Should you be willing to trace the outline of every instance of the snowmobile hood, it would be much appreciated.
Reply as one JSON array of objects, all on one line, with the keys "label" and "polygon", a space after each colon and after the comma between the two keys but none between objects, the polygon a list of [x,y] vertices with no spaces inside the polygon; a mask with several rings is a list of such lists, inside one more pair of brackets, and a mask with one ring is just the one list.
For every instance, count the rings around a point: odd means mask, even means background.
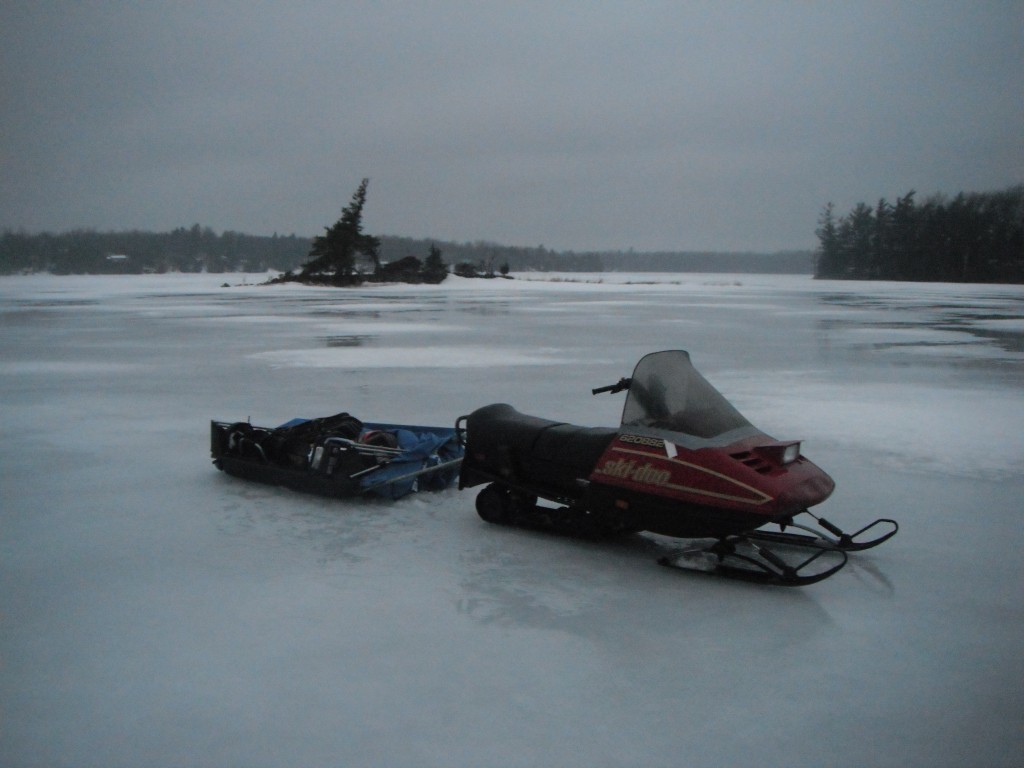
[{"label": "snowmobile hood", "polygon": [[702,445],[690,445],[674,440],[676,433],[652,429],[619,432],[597,464],[590,480],[603,485],[620,487],[689,504],[726,509],[746,510],[770,517],[787,516],[824,501],[834,489],[834,481],[815,464],[799,454],[786,460],[784,448],[800,446],[797,442],[781,443],[751,427],[742,430],[746,435],[737,440],[728,440],[726,435],[704,441]]},{"label": "snowmobile hood", "polygon": [[821,470],[793,484],[788,485],[776,498],[776,506],[787,509],[802,510],[816,505],[826,500],[834,490],[835,484],[832,478]]}]

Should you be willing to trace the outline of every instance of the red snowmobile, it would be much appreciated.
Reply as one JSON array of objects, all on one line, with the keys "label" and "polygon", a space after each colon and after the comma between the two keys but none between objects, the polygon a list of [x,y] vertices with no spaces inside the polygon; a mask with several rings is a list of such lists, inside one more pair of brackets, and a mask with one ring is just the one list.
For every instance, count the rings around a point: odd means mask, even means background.
[{"label": "red snowmobile", "polygon": [[[506,404],[487,405],[458,420],[456,427],[467,444],[460,474],[460,488],[489,483],[477,496],[476,509],[485,521],[591,537],[645,531],[670,537],[701,540],[658,560],[665,565],[750,581],[786,585],[807,585],[831,576],[846,564],[848,552],[871,548],[894,536],[898,529],[896,521],[880,518],[850,535],[808,509],[830,496],[835,484],[827,474],[801,454],[799,441],[778,441],[757,429],[693,367],[687,352],[676,350],[649,354],[640,360],[631,377],[592,393],[628,391],[620,428],[587,428],[525,415]],[[537,504],[540,498],[557,506]]]}]

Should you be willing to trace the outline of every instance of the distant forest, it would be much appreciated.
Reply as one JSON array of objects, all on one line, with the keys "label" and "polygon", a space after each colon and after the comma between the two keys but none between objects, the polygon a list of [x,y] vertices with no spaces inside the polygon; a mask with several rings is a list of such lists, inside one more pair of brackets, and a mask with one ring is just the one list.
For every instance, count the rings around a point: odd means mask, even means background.
[{"label": "distant forest", "polygon": [[[210,228],[197,224],[164,233],[78,230],[55,234],[31,234],[8,230],[0,234],[0,274],[47,272],[58,274],[130,274],[176,272],[206,272],[211,273],[293,271],[309,260],[313,238],[290,235],[257,236],[228,231],[219,234]],[[435,245],[448,265],[473,264],[481,273],[496,272],[506,265],[513,271],[719,272],[812,274],[814,262],[812,251],[790,251],[771,253],[703,252],[637,252],[631,251],[561,252],[545,248],[508,246],[487,242],[462,243],[381,235],[379,254],[382,263],[393,263],[412,255],[423,260]]]},{"label": "distant forest", "polygon": [[915,191],[911,191],[891,204],[883,198],[874,208],[860,202],[847,214],[838,218],[831,203],[825,206],[819,219],[815,274],[819,278],[867,280],[1024,283],[1024,184],[1000,192],[960,194],[951,199],[936,194],[919,203],[915,201]]},{"label": "distant forest", "polygon": [[190,228],[180,227],[166,234],[137,231],[100,233],[92,230],[78,230],[57,234],[29,234],[7,230],[0,237],[0,274],[48,272],[56,274],[94,274],[188,272],[261,272],[291,269],[308,258],[311,239],[295,236],[255,236],[229,231],[217,235],[212,229],[196,224]]}]

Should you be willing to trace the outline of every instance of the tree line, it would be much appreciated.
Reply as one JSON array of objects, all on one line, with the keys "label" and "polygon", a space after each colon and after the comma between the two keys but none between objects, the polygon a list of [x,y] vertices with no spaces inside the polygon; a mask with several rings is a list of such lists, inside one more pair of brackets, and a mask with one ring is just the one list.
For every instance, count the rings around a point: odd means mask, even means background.
[{"label": "tree line", "polygon": [[187,272],[262,272],[292,268],[304,258],[309,250],[310,239],[292,235],[255,236],[229,231],[218,234],[211,229],[196,224],[190,228],[180,227],[165,233],[135,231],[123,232],[99,232],[92,230],[75,230],[58,234],[43,233],[33,234],[8,230],[0,234],[0,274],[47,272],[58,274],[95,274]]},{"label": "tree line", "polygon": [[[197,224],[167,232],[71,230],[63,233],[30,233],[8,230],[0,232],[0,274],[47,272],[58,274],[94,274],[190,272],[282,272],[298,270],[309,258],[314,238],[294,235],[257,236],[228,231],[219,234],[209,227]],[[429,258],[431,246],[440,249],[447,264],[480,274],[498,273],[507,265],[512,272],[534,271],[595,272],[611,271],[652,272],[812,273],[814,260],[811,251],[764,253],[726,252],[560,251],[543,246],[511,246],[488,241],[462,242],[379,234],[378,258],[384,268],[410,257]]]},{"label": "tree line", "polygon": [[816,233],[820,244],[816,252],[815,276],[819,278],[869,280],[1024,283],[1024,184],[1001,191],[985,193],[959,193],[952,199],[936,194],[918,204],[913,189],[891,204],[883,198],[873,207],[861,202],[845,215],[837,217],[833,204],[829,202],[821,212]]},{"label": "tree line", "polygon": [[[126,231],[102,232],[90,229],[34,233],[9,229],[0,231],[0,274],[47,272],[58,274],[95,274],[189,272],[261,272],[298,270],[309,258],[314,238],[294,234],[266,236],[251,235],[230,231],[218,233],[209,227],[197,224],[168,232]],[[604,263],[602,255],[566,253],[540,247],[509,246],[485,241],[461,242],[399,236],[380,235],[378,257],[383,266],[396,263],[410,256],[429,256],[431,246],[437,247],[451,264],[473,264],[480,272],[506,264],[514,271],[603,271]],[[611,260],[618,256],[625,260],[628,254],[608,254]]]}]

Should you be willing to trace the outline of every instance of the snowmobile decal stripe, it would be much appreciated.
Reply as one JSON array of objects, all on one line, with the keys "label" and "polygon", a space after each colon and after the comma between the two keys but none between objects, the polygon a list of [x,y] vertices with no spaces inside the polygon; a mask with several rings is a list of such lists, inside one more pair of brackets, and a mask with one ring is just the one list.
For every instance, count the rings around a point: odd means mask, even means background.
[{"label": "snowmobile decal stripe", "polygon": [[[657,485],[690,493],[751,504],[759,506],[773,500],[773,497],[762,491],[723,474],[677,458],[665,458],[660,460],[680,465],[712,476],[750,492],[755,498],[727,494],[665,482]],[[652,454],[642,451],[616,447],[612,447],[615,452],[651,458]],[[604,473],[599,467],[596,471]]]}]

